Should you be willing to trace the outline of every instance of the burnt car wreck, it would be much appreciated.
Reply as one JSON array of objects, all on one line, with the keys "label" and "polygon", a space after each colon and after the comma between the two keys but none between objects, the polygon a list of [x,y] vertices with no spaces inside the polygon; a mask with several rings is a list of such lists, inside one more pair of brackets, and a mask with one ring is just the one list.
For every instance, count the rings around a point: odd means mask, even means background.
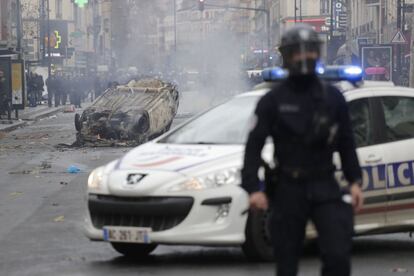
[{"label": "burnt car wreck", "polygon": [[82,115],[75,114],[75,125],[77,132],[77,138],[76,145],[91,146],[114,146],[119,145],[132,146],[141,144],[156,137],[169,130],[178,108],[179,102],[179,93],[174,85],[155,79],[144,79],[136,81],[130,81],[127,85],[123,85],[108,89],[92,103],[92,105],[83,111]]}]

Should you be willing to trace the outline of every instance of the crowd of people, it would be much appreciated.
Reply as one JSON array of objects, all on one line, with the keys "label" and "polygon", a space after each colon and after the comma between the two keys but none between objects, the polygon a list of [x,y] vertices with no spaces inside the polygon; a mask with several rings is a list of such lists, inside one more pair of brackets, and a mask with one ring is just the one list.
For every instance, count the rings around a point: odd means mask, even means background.
[{"label": "crowd of people", "polygon": [[55,107],[66,104],[68,100],[76,107],[80,108],[81,104],[93,89],[93,79],[89,77],[82,74],[70,75],[64,75],[63,73],[59,73],[55,75],[51,75],[46,81],[46,84],[48,92],[48,104],[50,107],[53,103],[52,102],[53,99]]},{"label": "crowd of people", "polygon": [[[103,76],[92,75],[88,75],[80,73],[74,73],[56,72],[52,74],[44,81],[42,76],[31,72],[27,76],[27,88],[29,106],[33,107],[43,103],[46,100],[49,107],[53,106],[57,107],[69,103],[80,109],[81,107],[81,103],[85,101],[88,97],[92,100],[98,97],[108,86],[107,78]],[[47,89],[47,96],[43,94],[45,85]]]},{"label": "crowd of people", "polygon": [[38,73],[29,72],[26,77],[27,87],[27,94],[28,102],[30,107],[34,107],[41,103],[44,89],[44,80],[42,75],[36,74]]}]

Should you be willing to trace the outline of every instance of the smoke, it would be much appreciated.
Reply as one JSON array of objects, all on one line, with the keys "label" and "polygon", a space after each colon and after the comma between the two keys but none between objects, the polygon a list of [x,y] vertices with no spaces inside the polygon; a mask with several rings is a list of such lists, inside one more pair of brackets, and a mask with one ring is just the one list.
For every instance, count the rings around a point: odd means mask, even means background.
[{"label": "smoke", "polygon": [[[222,30],[208,34],[201,38],[200,42],[189,45],[184,52],[180,51],[176,61],[179,68],[183,68],[182,74],[191,76],[187,78],[183,77],[183,81],[188,83],[190,80],[190,85],[183,84],[183,88],[192,92],[194,97],[198,97],[198,103],[191,102],[195,105],[192,109],[193,113],[217,104],[247,89],[245,83],[247,74],[243,74],[240,52],[241,52],[241,44],[232,32],[223,28]],[[192,77],[188,72],[193,72]]]},{"label": "smoke", "polygon": [[[116,8],[113,20],[113,42],[116,61],[119,67],[136,67],[139,73],[147,75],[157,75],[164,79],[177,81],[182,97],[180,108],[181,112],[196,113],[219,103],[237,94],[247,90],[247,73],[243,69],[243,63],[242,54],[246,52],[247,32],[240,32],[240,27],[248,28],[248,19],[241,16],[241,12],[222,8],[214,8],[206,6],[202,17],[198,7],[197,0],[177,0],[177,44],[174,48],[173,0],[127,0]],[[222,5],[240,6],[240,0],[210,0],[206,3]]]}]

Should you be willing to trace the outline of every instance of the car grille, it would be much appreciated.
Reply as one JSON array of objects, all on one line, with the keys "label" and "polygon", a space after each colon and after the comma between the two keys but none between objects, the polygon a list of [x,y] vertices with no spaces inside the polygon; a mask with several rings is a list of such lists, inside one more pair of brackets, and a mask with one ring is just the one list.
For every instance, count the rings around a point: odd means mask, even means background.
[{"label": "car grille", "polygon": [[100,229],[104,226],[119,226],[142,227],[150,227],[154,231],[161,231],[170,229],[176,226],[184,220],[190,211],[194,200],[190,197],[150,197],[132,198],[108,196],[96,195],[89,196],[89,209],[93,226]]}]

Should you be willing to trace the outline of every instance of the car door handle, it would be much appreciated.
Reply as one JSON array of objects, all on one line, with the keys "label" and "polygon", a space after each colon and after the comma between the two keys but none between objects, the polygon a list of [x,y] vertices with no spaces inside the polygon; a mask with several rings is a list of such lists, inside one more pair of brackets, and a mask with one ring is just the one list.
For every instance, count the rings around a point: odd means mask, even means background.
[{"label": "car door handle", "polygon": [[382,161],[382,157],[380,157],[375,155],[371,155],[364,161],[367,163],[377,163],[381,161]]}]

